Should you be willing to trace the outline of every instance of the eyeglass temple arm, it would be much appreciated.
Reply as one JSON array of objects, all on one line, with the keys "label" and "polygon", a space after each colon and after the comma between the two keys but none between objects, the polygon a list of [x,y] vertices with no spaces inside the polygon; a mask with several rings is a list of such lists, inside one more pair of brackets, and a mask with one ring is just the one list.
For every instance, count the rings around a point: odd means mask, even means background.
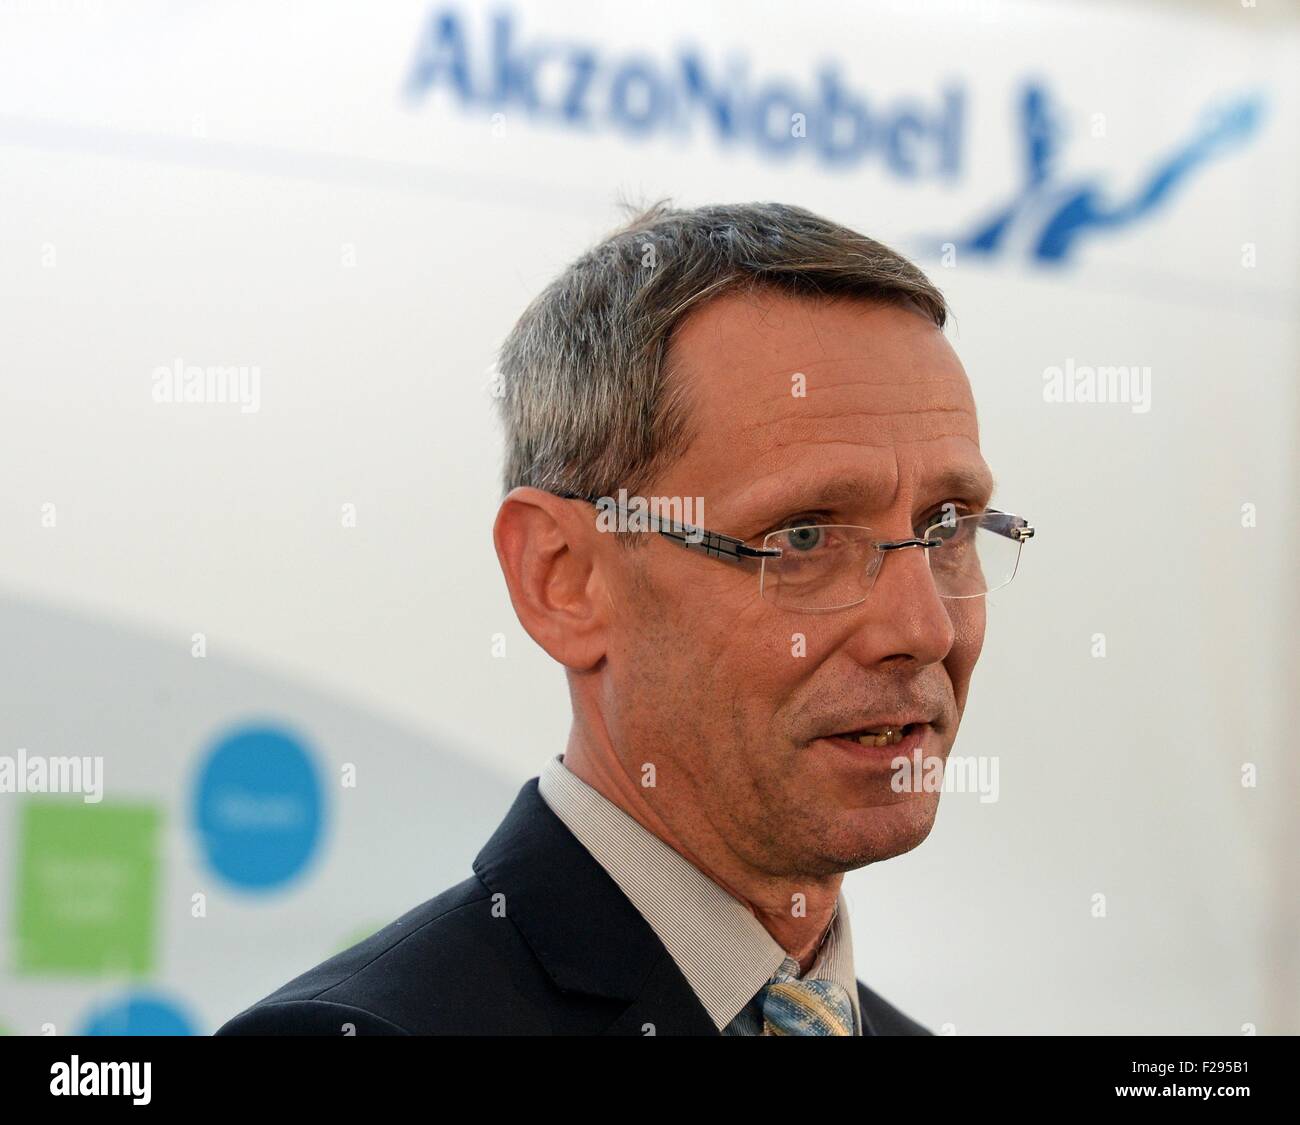
[{"label": "eyeglass temple arm", "polygon": [[987,509],[981,522],[983,527],[1022,543],[1035,536],[1035,528],[1024,518],[992,509]]},{"label": "eyeglass temple arm", "polygon": [[[711,557],[738,561],[749,558],[779,557],[782,552],[778,549],[754,548],[731,536],[684,524],[662,520],[651,513],[646,513],[645,517],[650,527],[660,534],[685,548],[703,552]],[[561,498],[582,500],[598,506],[603,498],[571,493],[557,493]]]}]

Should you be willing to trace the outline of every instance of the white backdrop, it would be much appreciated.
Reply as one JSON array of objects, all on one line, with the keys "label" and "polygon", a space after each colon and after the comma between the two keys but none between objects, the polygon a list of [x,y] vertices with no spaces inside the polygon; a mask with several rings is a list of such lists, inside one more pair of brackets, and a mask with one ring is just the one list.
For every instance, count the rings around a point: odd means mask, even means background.
[{"label": "white backdrop", "polygon": [[[562,746],[568,727],[563,677],[515,623],[490,544],[501,452],[490,392],[494,351],[530,297],[566,263],[621,219],[617,199],[797,202],[918,255],[956,310],[951,336],[972,377],[999,501],[1040,528],[1016,583],[997,598],[956,753],[1000,756],[1000,801],[950,794],[924,847],[847,879],[860,977],[930,1027],[958,1032],[1300,1033],[1296,799],[1297,502],[1297,24],[1233,4],[1211,18],[1162,7],[953,2],[866,4],[605,5],[65,3],[0,5],[0,457],[1,754],[102,754],[106,804],[146,804],[162,816],[142,902],[154,947],[136,976],[25,948],[48,932],[29,898],[59,876],[30,867],[22,795],[0,794],[0,1028],[79,1030],[104,1006],[147,992],[205,1032],[276,985],[462,876],[521,782]],[[196,780],[213,742],[252,717],[296,730],[316,770],[324,821],[305,864],[264,894],[223,876],[197,829]],[[154,401],[154,370],[176,364],[257,367],[259,407]],[[1044,402],[1044,371],[1069,364],[1150,368],[1151,405]],[[867,109],[863,134],[841,112],[831,162],[818,134],[790,139],[790,114],[823,115],[828,92]],[[1019,198],[1015,220],[984,254],[970,243],[993,215]]]}]

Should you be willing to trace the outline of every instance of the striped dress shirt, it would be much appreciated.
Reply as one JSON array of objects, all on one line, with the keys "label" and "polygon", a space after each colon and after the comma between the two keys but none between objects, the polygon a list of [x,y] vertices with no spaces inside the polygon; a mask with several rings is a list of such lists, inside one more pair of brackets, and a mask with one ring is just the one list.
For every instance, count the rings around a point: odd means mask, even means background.
[{"label": "striped dress shirt", "polygon": [[[661,941],[720,1032],[725,1035],[761,1035],[763,1026],[759,993],[779,969],[799,978],[798,966],[749,909],[647,829],[566,768],[560,754],[547,762],[539,779],[539,792],[550,808],[621,889]],[[842,893],[812,968],[803,977],[833,981],[845,989],[852,1003],[855,1034],[862,1034],[849,919]]]}]

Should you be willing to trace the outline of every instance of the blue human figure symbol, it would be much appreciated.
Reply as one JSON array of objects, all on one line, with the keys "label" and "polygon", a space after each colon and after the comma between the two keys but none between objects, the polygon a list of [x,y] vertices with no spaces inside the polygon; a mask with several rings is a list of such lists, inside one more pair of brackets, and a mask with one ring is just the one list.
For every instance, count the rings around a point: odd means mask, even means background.
[{"label": "blue human figure symbol", "polygon": [[1038,84],[1029,84],[1021,93],[1018,118],[1023,142],[1023,182],[1017,194],[955,245],[978,254],[989,255],[1001,249],[1015,228],[1020,237],[1027,237],[1030,257],[1044,264],[1060,264],[1067,260],[1083,235],[1102,230],[1120,228],[1135,222],[1161,207],[1192,171],[1218,153],[1248,138],[1257,128],[1264,112],[1259,96],[1243,98],[1210,112],[1192,137],[1155,162],[1153,170],[1127,199],[1110,198],[1099,176],[1058,180],[1057,167],[1064,131],[1054,113],[1047,91]]}]

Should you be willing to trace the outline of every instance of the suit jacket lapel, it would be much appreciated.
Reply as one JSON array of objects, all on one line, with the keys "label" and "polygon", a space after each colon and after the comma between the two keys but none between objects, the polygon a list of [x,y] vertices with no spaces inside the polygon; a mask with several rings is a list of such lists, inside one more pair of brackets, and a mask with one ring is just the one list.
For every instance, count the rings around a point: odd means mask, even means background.
[{"label": "suit jacket lapel", "polygon": [[556,985],[563,990],[627,1002],[629,1007],[606,1032],[613,1034],[718,1034],[716,1027],[654,932],[608,874],[554,814],[538,792],[537,778],[525,783],[505,819],[474,861],[473,869],[493,893],[503,895],[505,911]]},{"label": "suit jacket lapel", "polygon": [[856,981],[859,1004],[859,1011],[862,1027],[862,1036],[875,1036],[880,1034],[873,1025],[869,1014],[868,995],[861,981]]},{"label": "suit jacket lapel", "polygon": [[719,1031],[669,954],[664,950],[643,982],[638,996],[623,1014],[605,1032],[611,1035],[676,1035],[719,1036]]}]

